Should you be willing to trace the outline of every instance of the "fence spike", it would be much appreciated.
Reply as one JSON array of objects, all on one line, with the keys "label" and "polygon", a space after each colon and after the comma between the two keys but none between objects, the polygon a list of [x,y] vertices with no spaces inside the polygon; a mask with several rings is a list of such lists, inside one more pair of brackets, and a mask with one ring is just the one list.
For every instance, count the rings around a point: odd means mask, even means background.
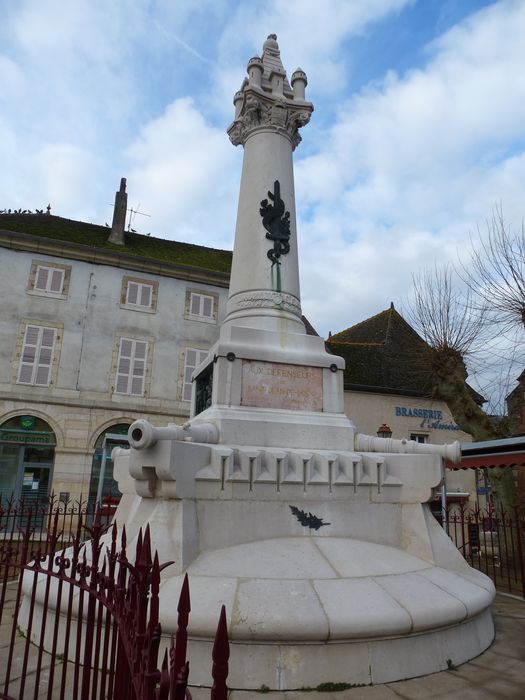
[{"label": "fence spike", "polygon": [[213,647],[212,656],[213,661],[212,668],[212,673],[213,683],[210,696],[210,700],[226,700],[228,692],[226,681],[228,675],[229,645],[227,630],[226,615],[225,605],[222,605],[219,621]]},{"label": "fence spike", "polygon": [[177,609],[178,611],[178,618],[173,661],[173,669],[175,677],[177,677],[186,664],[187,644],[187,630],[189,615],[191,608],[190,601],[189,582],[187,573],[186,572],[182,585]]}]

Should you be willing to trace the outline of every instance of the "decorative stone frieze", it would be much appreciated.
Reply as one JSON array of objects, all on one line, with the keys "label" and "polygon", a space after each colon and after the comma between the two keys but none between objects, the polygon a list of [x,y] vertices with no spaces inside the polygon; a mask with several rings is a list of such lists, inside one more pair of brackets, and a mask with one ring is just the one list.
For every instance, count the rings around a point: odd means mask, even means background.
[{"label": "decorative stone frieze", "polygon": [[301,308],[299,300],[290,294],[261,290],[237,295],[236,297],[231,300],[231,306],[232,310],[248,308],[265,308],[278,309],[282,311],[287,311],[301,316]]}]

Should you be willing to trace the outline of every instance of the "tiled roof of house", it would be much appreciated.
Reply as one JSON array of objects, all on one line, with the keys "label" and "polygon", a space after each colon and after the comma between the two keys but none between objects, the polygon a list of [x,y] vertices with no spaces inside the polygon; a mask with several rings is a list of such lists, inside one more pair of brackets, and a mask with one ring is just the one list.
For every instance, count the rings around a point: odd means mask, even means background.
[{"label": "tiled roof of house", "polygon": [[344,357],[346,364],[344,380],[345,385],[367,387],[392,391],[395,390],[422,395],[428,394],[431,388],[429,366],[429,347],[426,343],[392,306],[382,312],[330,337],[327,344],[333,353]]},{"label": "tiled roof of house", "polygon": [[[344,381],[346,387],[413,395],[428,396],[432,389],[432,373],[430,347],[405,320],[391,304],[389,308],[345,330],[331,336],[327,342],[327,346],[334,354],[342,356],[346,362]],[[483,402],[483,398],[469,387],[478,403]]]},{"label": "tiled roof of house", "polygon": [[230,272],[232,253],[228,251],[159,238],[126,231],[124,247],[107,242],[111,228],[94,224],[72,220],[48,214],[36,214],[0,213],[0,231],[18,232],[21,238],[25,236],[35,236],[58,241],[65,241],[90,248],[153,260],[228,274]]},{"label": "tiled roof of house", "polygon": [[[345,387],[384,393],[388,392],[420,396],[430,396],[432,391],[432,375],[431,348],[391,304],[389,308],[345,330],[330,336],[326,344],[329,350],[345,359],[346,365],[344,377]],[[477,404],[484,403],[484,398],[467,384],[469,390]]]}]

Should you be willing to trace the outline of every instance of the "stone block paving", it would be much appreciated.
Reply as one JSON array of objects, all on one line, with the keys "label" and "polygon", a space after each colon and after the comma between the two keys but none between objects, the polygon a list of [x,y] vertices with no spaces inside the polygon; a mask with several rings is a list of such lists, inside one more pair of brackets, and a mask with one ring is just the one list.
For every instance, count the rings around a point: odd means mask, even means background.
[{"label": "stone block paving", "polygon": [[[446,671],[418,678],[381,685],[355,688],[336,692],[301,691],[285,692],[230,691],[230,700],[255,700],[266,697],[270,700],[453,700],[525,700],[525,601],[499,593],[492,608],[496,625],[496,639],[492,646],[480,656],[454,670]],[[17,691],[26,639],[17,634],[15,639],[14,676],[18,680],[13,684],[12,691]],[[0,656],[4,664],[7,659],[10,642],[11,618],[9,613],[0,629]],[[49,662],[44,656],[39,697],[47,697],[47,682],[49,675]],[[34,663],[30,664],[27,674],[24,697],[34,697]],[[209,700],[210,689],[191,688],[193,700]],[[61,663],[55,667],[55,684],[61,673]],[[66,691],[66,697],[72,697],[70,687]],[[6,601],[6,608],[10,607],[10,601]],[[16,692],[10,692],[12,696],[17,697]]]}]

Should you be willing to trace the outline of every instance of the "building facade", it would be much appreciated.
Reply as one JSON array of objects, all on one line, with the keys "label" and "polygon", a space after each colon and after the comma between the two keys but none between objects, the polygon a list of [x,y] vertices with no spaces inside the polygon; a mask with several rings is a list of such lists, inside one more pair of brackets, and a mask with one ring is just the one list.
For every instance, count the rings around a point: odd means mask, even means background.
[{"label": "building facade", "polygon": [[[114,229],[68,220],[48,214],[0,214],[0,291],[3,301],[0,319],[0,494],[33,497],[53,493],[64,499],[93,496],[102,490],[106,495],[117,488],[112,478],[111,447],[124,439],[131,422],[143,416],[154,424],[183,423],[189,415],[192,371],[204,358],[209,347],[217,340],[227,301],[231,253],[123,231],[123,220],[116,240]],[[393,307],[328,339],[328,349],[345,358],[345,411],[361,433],[374,434],[386,423],[393,437],[438,443],[469,442],[472,437],[458,428],[445,402],[429,398],[427,376],[419,361],[424,343]],[[450,492],[468,493],[470,501],[477,496],[476,472],[448,472],[447,487]]]},{"label": "building facade", "polygon": [[[45,214],[0,214],[0,292],[3,306],[0,318],[0,493],[27,497],[44,496],[52,491],[64,500],[97,491],[103,448],[111,452],[106,435],[124,435],[133,420],[144,416],[154,423],[183,422],[188,417],[191,394],[191,372],[216,339],[226,303],[231,253],[126,232],[123,245],[108,243],[109,228],[76,222]],[[107,461],[105,491],[113,487],[111,461]]]}]

